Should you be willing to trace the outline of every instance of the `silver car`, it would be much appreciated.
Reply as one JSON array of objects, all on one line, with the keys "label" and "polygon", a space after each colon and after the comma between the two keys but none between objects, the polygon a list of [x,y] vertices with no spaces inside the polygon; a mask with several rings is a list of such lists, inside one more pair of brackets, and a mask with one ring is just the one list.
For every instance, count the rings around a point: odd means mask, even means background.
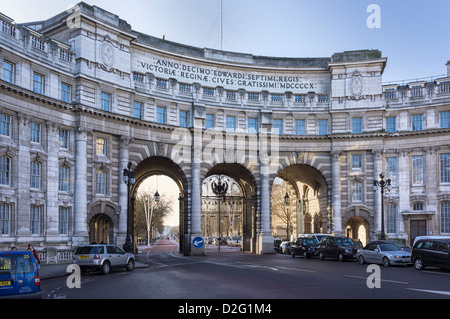
[{"label": "silver car", "polygon": [[364,249],[359,249],[356,256],[360,264],[369,263],[382,264],[386,267],[393,265],[406,265],[411,264],[411,252],[403,250],[392,244],[384,243],[370,243],[363,248]]},{"label": "silver car", "polygon": [[79,265],[82,272],[99,270],[104,274],[109,274],[112,268],[124,268],[128,271],[132,271],[135,267],[135,258],[134,254],[125,252],[120,248],[114,245],[99,244],[97,245],[87,245],[78,247],[73,258],[73,263]]}]

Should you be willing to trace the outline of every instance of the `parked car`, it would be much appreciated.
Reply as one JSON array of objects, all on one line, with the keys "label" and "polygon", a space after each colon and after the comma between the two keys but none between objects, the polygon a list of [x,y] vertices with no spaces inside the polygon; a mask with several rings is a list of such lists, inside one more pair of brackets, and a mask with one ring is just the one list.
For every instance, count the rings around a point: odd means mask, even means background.
[{"label": "parked car", "polygon": [[230,246],[240,246],[242,240],[241,236],[232,236],[227,238],[227,245]]},{"label": "parked car", "polygon": [[128,271],[132,271],[135,266],[135,258],[134,254],[125,252],[117,246],[113,245],[107,245],[99,244],[97,245],[87,245],[78,247],[74,254],[73,263],[79,265],[82,272],[85,272],[91,270],[100,270],[104,275],[109,274],[112,268],[124,268]]},{"label": "parked car", "polygon": [[316,237],[296,237],[290,247],[292,257],[299,256],[297,255],[302,256],[306,259],[312,256],[318,255],[318,249],[319,243]]},{"label": "parked car", "polygon": [[0,298],[14,298],[37,299],[41,298],[40,281],[40,277],[36,261],[31,252],[27,251],[9,251],[7,252],[0,252]]},{"label": "parked car", "polygon": [[352,239],[348,237],[344,237],[326,236],[321,241],[319,245],[319,257],[322,261],[326,258],[336,258],[340,261],[344,261],[346,259],[352,259],[356,258],[357,249]]},{"label": "parked car", "polygon": [[411,253],[412,248],[407,245],[403,243],[398,241],[386,240],[379,240],[371,242],[373,244],[391,244],[395,246],[400,250],[407,251]]},{"label": "parked car", "polygon": [[315,233],[311,233],[309,234],[299,234],[298,238],[299,237],[312,237],[316,238],[319,243],[320,243],[323,238],[327,236],[330,236],[330,234]]},{"label": "parked car", "polygon": [[424,239],[449,239],[450,237],[450,236],[434,235],[430,236],[419,236],[415,237],[412,247],[414,247],[417,242],[418,241]]},{"label": "parked car", "polygon": [[281,251],[280,247],[281,243],[281,239],[275,238],[274,239],[274,248],[275,252],[279,252]]},{"label": "parked car", "polygon": [[291,242],[289,241],[283,241],[280,245],[280,253],[285,254],[290,254],[290,250]]},{"label": "parked car", "polygon": [[439,239],[421,239],[417,241],[412,250],[412,261],[416,269],[421,270],[428,266],[433,266],[443,268],[450,269],[450,238],[443,238]]},{"label": "parked car", "polygon": [[362,249],[359,249],[356,256],[360,264],[369,263],[382,264],[386,267],[393,265],[406,265],[411,264],[411,252],[400,249],[399,247],[393,244],[376,241],[377,242],[372,242],[367,245]]}]

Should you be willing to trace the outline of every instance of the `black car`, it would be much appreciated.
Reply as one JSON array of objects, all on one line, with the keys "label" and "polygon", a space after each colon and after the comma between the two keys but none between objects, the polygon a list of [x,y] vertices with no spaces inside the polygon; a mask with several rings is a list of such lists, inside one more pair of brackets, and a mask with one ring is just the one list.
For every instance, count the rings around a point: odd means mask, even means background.
[{"label": "black car", "polygon": [[421,270],[428,266],[433,266],[443,268],[450,269],[450,238],[444,238],[442,239],[423,239],[416,242],[412,250],[412,255],[411,259],[416,269]]},{"label": "black car", "polygon": [[282,241],[280,240],[282,239],[275,238],[274,241],[274,251],[278,253],[282,251],[281,250],[280,246]]},{"label": "black car", "polygon": [[318,255],[318,248],[319,244],[318,240],[314,237],[296,237],[290,247],[291,251],[291,255],[292,257],[299,256],[303,256],[305,259],[310,257],[314,255]]},{"label": "black car", "polygon": [[344,261],[346,259],[356,259],[357,247],[351,238],[345,237],[327,236],[322,239],[319,246],[319,257],[322,261],[326,258],[336,258],[340,261]]}]

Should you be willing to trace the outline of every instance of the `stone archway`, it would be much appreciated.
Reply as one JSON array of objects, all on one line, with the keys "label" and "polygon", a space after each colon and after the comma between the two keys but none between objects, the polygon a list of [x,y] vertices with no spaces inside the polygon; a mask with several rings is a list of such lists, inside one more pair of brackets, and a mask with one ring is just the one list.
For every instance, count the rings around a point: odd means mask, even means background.
[{"label": "stone archway", "polygon": [[358,206],[348,208],[344,213],[342,217],[342,225],[345,225],[345,234],[355,240],[360,240],[362,244],[366,244],[371,241],[371,234],[373,230],[370,226],[374,224],[374,217],[367,208]]},{"label": "stone archway", "polygon": [[89,227],[89,242],[103,243],[112,244],[116,244],[116,239],[118,231],[118,218],[120,210],[119,206],[109,201],[103,201],[99,200],[91,203],[88,206],[88,210],[87,219]]}]

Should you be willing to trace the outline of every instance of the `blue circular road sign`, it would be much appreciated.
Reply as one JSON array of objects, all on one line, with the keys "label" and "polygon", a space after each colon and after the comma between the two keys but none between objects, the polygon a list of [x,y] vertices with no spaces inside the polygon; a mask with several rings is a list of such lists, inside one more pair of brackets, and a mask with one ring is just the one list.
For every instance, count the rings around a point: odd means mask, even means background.
[{"label": "blue circular road sign", "polygon": [[201,237],[195,237],[193,240],[193,244],[195,248],[202,248],[204,244],[204,239]]}]

